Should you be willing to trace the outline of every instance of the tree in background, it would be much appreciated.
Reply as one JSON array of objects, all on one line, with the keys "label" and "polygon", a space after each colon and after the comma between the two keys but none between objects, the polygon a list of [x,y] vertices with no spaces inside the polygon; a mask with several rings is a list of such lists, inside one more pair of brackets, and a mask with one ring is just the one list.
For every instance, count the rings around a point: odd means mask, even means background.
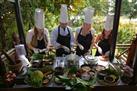
[{"label": "tree in background", "polygon": [[122,3],[121,14],[125,16],[127,16],[131,19],[132,18],[137,18],[137,0],[123,0]]},{"label": "tree in background", "polygon": [[9,46],[11,43],[11,36],[8,35],[10,35],[15,31],[18,29],[14,26],[16,26],[16,22],[15,17],[14,9],[13,5],[9,2],[8,2],[5,0],[1,0],[0,3],[0,49],[5,49],[6,50],[7,49],[8,51]]},{"label": "tree in background", "polygon": [[33,18],[34,12],[36,8],[40,8],[44,9],[45,13],[45,23],[46,27],[50,30],[58,24],[58,21],[60,13],[60,5],[63,4],[67,4],[68,6],[68,11],[71,19],[71,16],[74,16],[78,14],[85,6],[85,1],[83,0],[36,0],[38,1],[34,0],[22,0],[21,3],[22,10],[22,14],[25,26],[26,26],[25,29],[25,30],[30,29],[30,26],[31,28],[34,24],[34,20]]}]

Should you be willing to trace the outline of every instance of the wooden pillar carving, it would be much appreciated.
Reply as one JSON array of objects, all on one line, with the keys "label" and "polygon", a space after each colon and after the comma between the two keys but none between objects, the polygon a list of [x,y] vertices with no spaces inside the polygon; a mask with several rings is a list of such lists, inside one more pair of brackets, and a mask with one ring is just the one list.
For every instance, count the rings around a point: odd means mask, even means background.
[{"label": "wooden pillar carving", "polygon": [[134,39],[133,40],[131,44],[129,50],[128,48],[128,52],[127,65],[129,65],[131,68],[133,66],[133,62],[136,50],[137,46],[137,35],[136,33],[136,38]]}]

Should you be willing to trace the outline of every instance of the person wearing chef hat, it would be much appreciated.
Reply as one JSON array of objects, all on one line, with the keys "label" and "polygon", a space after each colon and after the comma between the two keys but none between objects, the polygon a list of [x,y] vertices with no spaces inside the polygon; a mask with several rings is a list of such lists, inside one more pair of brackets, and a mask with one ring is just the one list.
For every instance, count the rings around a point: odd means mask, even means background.
[{"label": "person wearing chef hat", "polygon": [[104,55],[109,56],[109,54],[111,43],[111,34],[112,36],[111,32],[113,27],[113,23],[114,15],[112,14],[108,14],[106,17],[106,22],[105,20],[104,28],[101,34],[96,37],[95,42],[95,46],[97,49],[95,56],[103,56]]},{"label": "person wearing chef hat", "polygon": [[49,34],[48,29],[44,27],[44,13],[42,9],[38,8],[35,9],[34,20],[35,24],[34,28],[31,29],[27,32],[26,41],[28,48],[34,51],[34,53],[37,53],[46,51],[49,47],[50,42],[49,39]]},{"label": "person wearing chef hat", "polygon": [[71,50],[71,48],[74,44],[74,37],[70,27],[68,25],[68,18],[67,5],[63,4],[61,4],[60,15],[60,21],[59,19],[60,23],[59,26],[52,31],[51,34],[51,44],[55,47],[56,51],[56,55],[57,57],[61,57],[61,56],[70,54]]},{"label": "person wearing chef hat", "polygon": [[87,55],[85,54],[90,54],[94,38],[94,35],[95,31],[92,26],[93,21],[92,17],[93,19],[94,12],[94,8],[90,7],[88,7],[84,9],[84,15],[85,17],[83,25],[76,30],[76,34],[75,37],[77,46],[76,49],[76,53],[78,56]]}]

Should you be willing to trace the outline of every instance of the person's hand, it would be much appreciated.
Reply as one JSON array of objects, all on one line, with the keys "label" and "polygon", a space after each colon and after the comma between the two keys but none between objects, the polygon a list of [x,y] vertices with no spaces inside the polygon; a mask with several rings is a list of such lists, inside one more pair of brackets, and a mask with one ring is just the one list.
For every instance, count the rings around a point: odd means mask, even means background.
[{"label": "person's hand", "polygon": [[34,53],[39,53],[39,49],[35,48],[33,48]]},{"label": "person's hand", "polygon": [[98,52],[102,55],[103,55],[103,51],[102,51],[101,47],[99,47],[96,43],[95,46],[98,50]]},{"label": "person's hand", "polygon": [[46,52],[44,53],[48,52],[48,49],[44,48],[46,49],[39,49],[39,53]]},{"label": "person's hand", "polygon": [[70,51],[70,49],[68,47],[64,46],[61,47],[65,50],[65,51],[69,53]]},{"label": "person's hand", "polygon": [[111,51],[108,51],[104,54],[107,56],[109,56],[110,52]]},{"label": "person's hand", "polygon": [[52,45],[48,45],[47,48],[49,51],[53,49],[53,46]]},{"label": "person's hand", "polygon": [[99,46],[95,43],[94,45],[96,49],[98,47]]},{"label": "person's hand", "polygon": [[75,53],[75,48],[71,47],[71,52],[74,53]]},{"label": "person's hand", "polygon": [[84,47],[82,45],[78,43],[79,48],[82,50],[84,50]]},{"label": "person's hand", "polygon": [[103,53],[101,47],[97,47],[98,51],[102,56]]}]

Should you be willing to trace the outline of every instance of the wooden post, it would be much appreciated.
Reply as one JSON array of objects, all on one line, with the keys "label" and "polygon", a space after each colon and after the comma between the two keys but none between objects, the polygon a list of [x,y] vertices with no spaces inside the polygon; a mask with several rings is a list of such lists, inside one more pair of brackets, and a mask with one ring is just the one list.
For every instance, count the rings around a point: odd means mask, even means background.
[{"label": "wooden post", "polygon": [[120,14],[121,4],[122,0],[116,0],[115,3],[115,12],[113,25],[112,36],[112,40],[111,44],[112,44],[110,49],[110,53],[109,57],[111,62],[113,61],[115,52],[116,45],[117,35],[119,23]]},{"label": "wooden post", "polygon": [[135,53],[133,63],[133,75],[132,82],[128,85],[136,85],[137,83],[137,44],[135,50],[136,50]]},{"label": "wooden post", "polygon": [[[0,42],[1,40],[0,44],[1,42],[0,47],[1,49],[5,49],[6,45],[6,41],[4,40],[6,40],[5,35],[5,31],[3,25],[3,17],[2,12],[0,12]],[[0,9],[0,11],[4,11],[1,9]],[[3,6],[1,3],[0,6]]]},{"label": "wooden post", "polygon": [[27,56],[28,54],[27,47],[25,37],[23,26],[22,16],[21,15],[20,4],[20,0],[15,0],[15,2],[13,3],[15,7],[16,20],[17,22],[18,31],[21,43],[24,44],[26,51]]}]

